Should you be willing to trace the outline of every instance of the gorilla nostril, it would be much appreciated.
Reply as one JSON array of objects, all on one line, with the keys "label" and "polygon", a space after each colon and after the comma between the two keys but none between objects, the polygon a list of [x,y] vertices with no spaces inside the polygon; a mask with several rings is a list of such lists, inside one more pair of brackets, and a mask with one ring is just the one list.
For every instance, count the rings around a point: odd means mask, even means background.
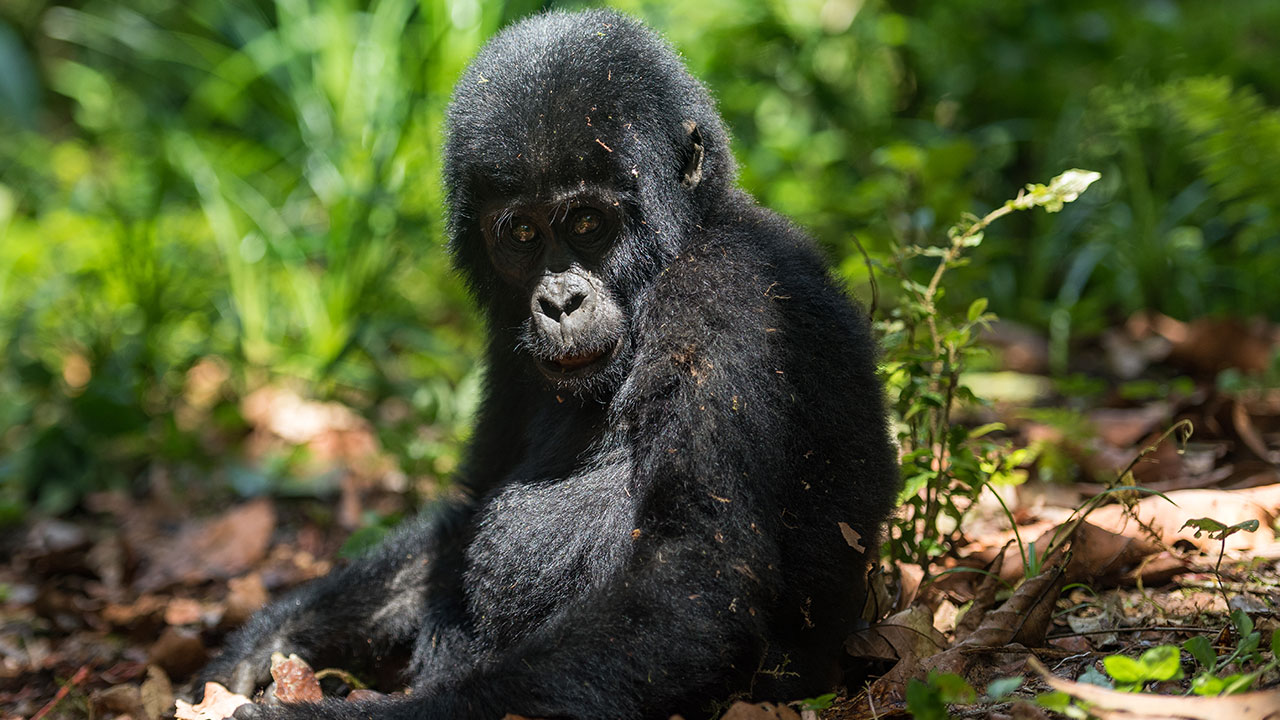
[{"label": "gorilla nostril", "polygon": [[544,295],[537,298],[538,309],[541,314],[557,322],[563,322],[567,316],[572,314],[582,306],[587,298],[586,293],[575,292],[567,297],[548,296]]},{"label": "gorilla nostril", "polygon": [[541,313],[554,320],[559,321],[563,313],[557,305],[545,298],[538,298],[538,302]]},{"label": "gorilla nostril", "polygon": [[585,293],[574,293],[567,301],[564,306],[564,314],[571,314],[582,305],[586,298]]}]

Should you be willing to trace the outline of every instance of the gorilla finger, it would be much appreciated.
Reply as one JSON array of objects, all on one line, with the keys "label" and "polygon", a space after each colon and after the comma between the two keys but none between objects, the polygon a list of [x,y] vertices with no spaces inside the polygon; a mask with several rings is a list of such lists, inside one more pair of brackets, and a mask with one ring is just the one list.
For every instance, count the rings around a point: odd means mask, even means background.
[{"label": "gorilla finger", "polygon": [[234,693],[250,697],[262,686],[266,684],[270,678],[270,670],[269,663],[259,658],[247,658],[236,664],[227,683],[227,688]]}]

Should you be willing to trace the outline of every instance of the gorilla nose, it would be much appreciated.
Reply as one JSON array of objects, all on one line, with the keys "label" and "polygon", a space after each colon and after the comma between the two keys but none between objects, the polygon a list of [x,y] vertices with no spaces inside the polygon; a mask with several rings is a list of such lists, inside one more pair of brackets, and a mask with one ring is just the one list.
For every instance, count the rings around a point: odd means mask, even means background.
[{"label": "gorilla nose", "polygon": [[572,273],[549,276],[541,282],[534,294],[533,311],[557,323],[566,323],[574,313],[580,311],[589,315],[591,308],[592,288],[586,280]]},{"label": "gorilla nose", "polygon": [[586,298],[586,294],[582,292],[576,292],[565,298],[557,298],[549,296],[539,296],[538,301],[540,311],[546,316],[559,322],[563,316],[571,314],[581,306]]}]

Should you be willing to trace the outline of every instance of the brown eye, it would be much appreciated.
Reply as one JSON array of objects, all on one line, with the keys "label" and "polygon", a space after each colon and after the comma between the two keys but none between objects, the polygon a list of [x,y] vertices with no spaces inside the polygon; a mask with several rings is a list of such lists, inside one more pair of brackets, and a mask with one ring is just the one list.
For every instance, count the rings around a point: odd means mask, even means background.
[{"label": "brown eye", "polygon": [[522,219],[516,219],[511,226],[510,233],[511,238],[517,242],[523,244],[531,242],[537,238],[537,229],[533,223]]},{"label": "brown eye", "polygon": [[584,210],[573,217],[571,225],[571,233],[577,236],[583,236],[588,235],[596,231],[601,226],[602,222],[601,215],[597,212],[593,210]]}]

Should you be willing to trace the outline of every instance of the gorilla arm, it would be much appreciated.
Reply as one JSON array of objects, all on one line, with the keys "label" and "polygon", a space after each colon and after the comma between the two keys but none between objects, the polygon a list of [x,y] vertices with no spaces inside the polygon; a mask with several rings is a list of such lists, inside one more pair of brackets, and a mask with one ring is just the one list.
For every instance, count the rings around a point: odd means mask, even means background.
[{"label": "gorilla arm", "polygon": [[[245,626],[230,637],[223,651],[200,673],[191,690],[199,697],[207,681],[220,682],[235,692],[249,696],[270,682],[270,657],[273,652],[297,653],[315,667],[334,666],[352,670],[374,669],[384,673],[387,684],[396,681],[424,626],[449,624],[448,619],[461,616],[465,529],[476,509],[473,499],[443,501],[425,510],[366,555],[302,587],[255,614]],[[476,435],[457,483],[467,483],[467,497],[480,497],[510,465],[510,454],[499,451],[494,445],[528,421],[509,396],[490,388],[477,423]]]},{"label": "gorilla arm", "polygon": [[369,554],[302,587],[259,612],[229,639],[223,652],[204,669],[193,688],[196,694],[202,694],[205,682],[216,680],[235,692],[249,696],[270,682],[269,666],[272,652],[296,653],[317,667],[333,665],[351,669],[404,665],[428,613],[428,579],[447,574],[451,555],[461,551],[449,542],[470,512],[465,505],[441,506],[423,515],[395,534]]}]

